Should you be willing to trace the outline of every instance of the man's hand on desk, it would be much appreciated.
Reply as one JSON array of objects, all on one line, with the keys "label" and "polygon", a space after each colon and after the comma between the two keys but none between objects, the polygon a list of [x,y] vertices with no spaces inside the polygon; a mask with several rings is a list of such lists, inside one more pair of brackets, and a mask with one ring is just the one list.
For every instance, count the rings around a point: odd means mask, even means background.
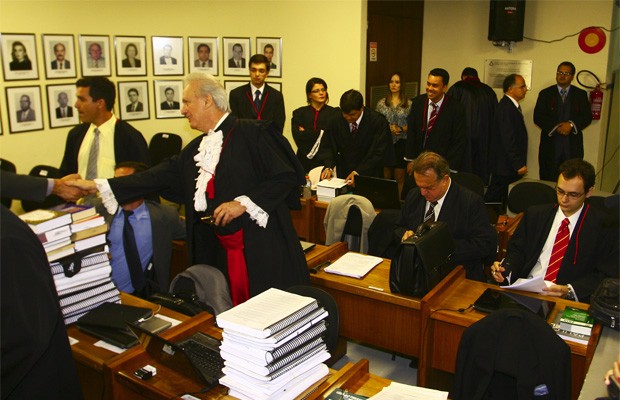
[{"label": "man's hand on desk", "polygon": [[239,202],[234,200],[229,202],[223,203],[214,210],[215,226],[225,226],[229,224],[232,220],[240,216],[246,211],[246,207]]}]

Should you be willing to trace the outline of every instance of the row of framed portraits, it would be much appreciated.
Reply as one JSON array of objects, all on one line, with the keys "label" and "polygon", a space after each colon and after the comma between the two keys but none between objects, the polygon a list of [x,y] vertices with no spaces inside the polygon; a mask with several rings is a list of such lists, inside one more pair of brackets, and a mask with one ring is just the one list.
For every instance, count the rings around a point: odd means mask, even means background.
[{"label": "row of framed portraits", "polygon": [[[74,35],[43,34],[42,39],[46,79],[75,78],[77,74],[77,59],[80,58],[81,76],[111,76],[114,63],[117,76],[147,76],[147,42],[145,36],[115,36],[113,49],[108,35],[79,35],[79,57],[74,44]],[[250,37],[222,37],[222,53],[218,50],[220,41],[218,37],[187,37],[187,47],[183,37],[151,36],[151,56],[153,75],[158,76],[185,75],[185,61],[188,65],[187,72],[202,71],[219,76],[220,58],[224,76],[247,76],[249,67],[246,63],[253,54]],[[39,79],[36,38],[34,34],[20,34],[2,33],[0,39],[3,70],[5,81]],[[282,77],[282,39],[271,37],[256,37],[256,52],[264,54],[271,62],[270,77]],[[112,62],[112,52],[115,56],[115,63]]]},{"label": "row of framed portraits", "polygon": [[[6,96],[10,133],[19,133],[44,129],[41,86],[36,86],[6,87]],[[50,128],[68,127],[76,125],[80,122],[78,112],[75,108],[76,96],[75,84],[52,84],[46,86],[47,92],[47,107],[48,119]],[[148,81],[126,81],[117,83],[118,107],[120,118],[127,121],[150,119],[150,97],[148,87]],[[182,118],[181,109],[181,101],[183,89],[183,80],[154,80],[153,85],[153,107],[156,119],[173,118]],[[248,81],[238,81],[231,80],[223,82],[227,93],[240,86],[245,85]],[[270,86],[282,92],[282,83],[270,82]],[[0,134],[2,134],[1,123]]]}]

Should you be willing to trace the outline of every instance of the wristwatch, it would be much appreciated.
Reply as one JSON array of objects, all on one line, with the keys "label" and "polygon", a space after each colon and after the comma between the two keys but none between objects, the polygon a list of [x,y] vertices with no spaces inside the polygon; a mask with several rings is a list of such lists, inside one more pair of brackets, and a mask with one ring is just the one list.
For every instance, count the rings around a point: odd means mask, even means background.
[{"label": "wristwatch", "polygon": [[568,291],[568,292],[564,297],[565,299],[574,301],[576,298],[575,293],[572,287],[573,286],[567,285]]}]

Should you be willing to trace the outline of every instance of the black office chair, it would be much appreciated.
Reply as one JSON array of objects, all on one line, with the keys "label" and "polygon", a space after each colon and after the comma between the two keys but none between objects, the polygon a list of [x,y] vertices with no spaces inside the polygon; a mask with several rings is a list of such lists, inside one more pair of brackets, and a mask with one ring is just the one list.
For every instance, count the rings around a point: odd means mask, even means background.
[{"label": "black office chair", "polygon": [[[507,400],[544,398],[560,400],[571,398],[571,352],[569,347],[556,333],[547,322],[532,312],[518,309],[502,309],[494,312],[467,328],[462,336],[457,355],[454,392],[450,397],[456,400],[498,399]],[[542,397],[534,397],[535,389]]]},{"label": "black office chair", "polygon": [[458,184],[465,187],[470,190],[482,197],[484,196],[484,182],[479,176],[472,173],[464,172],[459,172],[450,175],[451,179]]},{"label": "black office chair", "polygon": [[531,206],[541,204],[557,203],[557,198],[555,190],[551,187],[543,183],[537,182],[523,182],[515,185],[509,192],[507,202],[508,207],[513,213],[517,214],[524,211]]},{"label": "black office chair", "polygon": [[[61,198],[55,195],[49,195],[43,202],[25,201],[21,202],[23,208],[26,212],[35,210],[36,209],[46,209],[66,202]],[[58,168],[46,165],[37,165],[31,169],[29,175],[46,178],[52,178],[57,179],[62,178],[62,173]]]},{"label": "black office chair", "polygon": [[324,308],[328,312],[327,323],[327,330],[325,336],[325,341],[328,351],[333,355],[337,347],[339,338],[339,312],[337,303],[329,293],[319,288],[307,285],[296,285],[287,289],[288,292],[313,298],[317,300],[319,306]]},{"label": "black office chair", "polygon": [[[0,158],[0,169],[4,170],[9,172],[16,173],[16,168],[15,164],[9,161],[2,158]],[[7,197],[2,197],[1,200],[1,204],[10,209],[12,203],[12,199]]]},{"label": "black office chair", "polygon": [[167,133],[161,132],[154,135],[149,142],[149,152],[152,165],[156,165],[166,158],[167,158],[180,153],[182,146],[182,140],[180,136],[173,133]]},{"label": "black office chair", "polygon": [[362,224],[362,217],[360,209],[354,205],[349,208],[346,221],[341,238],[341,241],[346,241],[349,245],[349,250],[359,252],[361,244]]}]

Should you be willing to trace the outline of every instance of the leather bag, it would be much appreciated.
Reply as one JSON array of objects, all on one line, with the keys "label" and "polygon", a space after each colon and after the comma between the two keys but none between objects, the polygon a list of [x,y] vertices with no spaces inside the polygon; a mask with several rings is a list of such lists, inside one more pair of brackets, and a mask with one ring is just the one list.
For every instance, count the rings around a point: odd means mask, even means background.
[{"label": "leather bag", "polygon": [[394,293],[400,293],[416,297],[422,297],[442,280],[454,267],[452,260],[452,256],[454,252],[454,241],[446,223],[441,221],[430,223],[424,223],[419,226],[413,236],[400,243],[390,266],[390,290]]},{"label": "leather bag", "polygon": [[590,300],[590,305],[589,312],[591,316],[599,322],[616,330],[620,330],[619,288],[619,280],[612,278],[605,278],[595,291]]}]

